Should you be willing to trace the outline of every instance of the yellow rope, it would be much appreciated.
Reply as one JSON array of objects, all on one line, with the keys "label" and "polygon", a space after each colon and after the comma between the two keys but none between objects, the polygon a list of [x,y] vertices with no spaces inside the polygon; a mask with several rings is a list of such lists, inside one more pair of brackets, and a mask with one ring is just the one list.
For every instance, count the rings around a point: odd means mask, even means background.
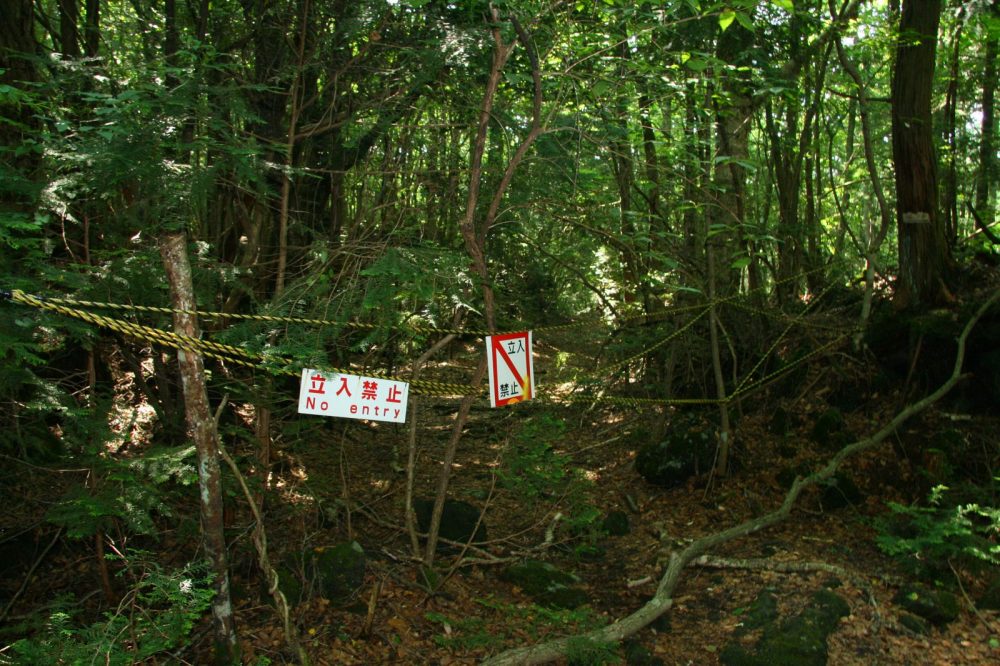
[{"label": "yellow rope", "polygon": [[[183,313],[211,317],[322,325],[342,325],[360,328],[377,328],[372,324],[340,323],[328,320],[262,315],[242,315],[217,312],[185,311],[161,307],[130,305],[58,298],[41,298],[13,289],[9,295],[13,301],[87,322],[139,340],[189,352],[256,370],[263,370],[270,373],[299,377],[300,371],[289,367],[295,362],[289,358],[249,352],[241,348],[88,312],[79,307],[90,307],[167,314]],[[748,383],[750,379],[781,342],[795,323],[799,322],[808,309],[794,318],[729,396],[721,399],[695,398],[642,398],[618,396],[575,394],[563,399],[570,402],[589,401],[636,407],[651,405],[715,405],[727,403],[782,376],[807,360],[838,344],[850,334],[845,334],[755,382]],[[680,336],[709,312],[709,305],[698,305],[674,309],[652,317],[634,317],[624,321],[644,320],[651,322],[686,311],[701,310],[697,315],[669,335],[646,348],[602,370],[601,375],[609,376]],[[486,390],[466,385],[424,380],[411,381],[376,372],[365,372],[365,376],[411,383],[416,394],[443,397],[479,396]],[[411,326],[411,331],[487,335],[488,331]],[[577,327],[591,322],[577,322],[533,329],[540,331],[550,331]],[[358,371],[327,367],[317,367],[320,371],[356,375]],[[740,296],[729,296],[715,301],[721,303],[735,300]],[[825,290],[815,301],[823,297]]]}]

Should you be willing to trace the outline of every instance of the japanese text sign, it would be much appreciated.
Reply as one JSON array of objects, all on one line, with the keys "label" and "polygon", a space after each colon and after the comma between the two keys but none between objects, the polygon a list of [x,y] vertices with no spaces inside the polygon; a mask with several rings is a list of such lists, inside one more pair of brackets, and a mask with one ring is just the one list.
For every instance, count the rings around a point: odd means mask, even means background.
[{"label": "japanese text sign", "polygon": [[531,399],[534,393],[534,377],[531,345],[533,336],[529,331],[501,335],[487,336],[486,340],[489,376],[491,407],[497,407]]},{"label": "japanese text sign", "polygon": [[325,373],[311,369],[303,369],[298,404],[298,413],[336,417],[396,422],[405,423],[409,383],[338,373]]}]

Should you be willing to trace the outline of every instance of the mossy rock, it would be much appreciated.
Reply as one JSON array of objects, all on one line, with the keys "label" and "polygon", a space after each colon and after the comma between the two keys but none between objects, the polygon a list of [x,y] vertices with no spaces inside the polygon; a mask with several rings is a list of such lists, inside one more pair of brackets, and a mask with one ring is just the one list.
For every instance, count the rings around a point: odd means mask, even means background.
[{"label": "mossy rock", "polygon": [[915,585],[911,585],[900,590],[893,598],[893,602],[905,610],[926,620],[936,626],[943,626],[957,619],[959,612],[959,605],[957,597],[952,593],[942,590],[934,590]]},{"label": "mossy rock", "polygon": [[660,666],[665,663],[661,658],[654,656],[651,650],[637,640],[633,639],[625,640],[624,646],[625,660],[626,666]]},{"label": "mossy rock", "polygon": [[768,421],[768,433],[781,437],[788,435],[792,428],[791,419],[790,415],[784,408],[779,406],[772,413]]},{"label": "mossy rock", "polygon": [[667,488],[676,487],[698,473],[706,472],[711,466],[715,451],[715,438],[711,429],[701,424],[694,424],[689,426],[681,425],[670,431],[665,439],[642,446],[636,455],[635,469],[647,482]]},{"label": "mossy rock", "polygon": [[764,626],[762,636],[754,650],[748,650],[736,641],[727,645],[720,654],[720,661],[728,666],[824,666],[827,662],[827,638],[837,628],[840,619],[851,612],[846,601],[836,594],[826,589],[816,592],[812,597],[812,603],[798,615],[782,623],[773,622]]},{"label": "mossy rock", "polygon": [[850,506],[856,506],[862,502],[864,497],[862,493],[851,477],[842,473],[837,473],[825,483],[821,495],[821,502],[824,510],[834,510]]},{"label": "mossy rock", "polygon": [[781,487],[786,490],[790,489],[796,478],[801,477],[805,477],[812,473],[812,467],[807,463],[803,462],[796,465],[783,468],[776,473],[775,478]]},{"label": "mossy rock", "polygon": [[926,620],[918,616],[908,613],[901,613],[899,617],[899,621],[902,626],[914,633],[920,635],[927,635],[929,632],[929,627]]},{"label": "mossy rock", "polygon": [[868,403],[867,390],[850,382],[844,382],[835,387],[827,398],[828,402],[834,407],[844,412],[853,413],[864,407]]},{"label": "mossy rock", "polygon": [[978,598],[977,605],[981,610],[987,610],[1000,611],[1000,576],[998,576],[986,589]]},{"label": "mossy rock", "polygon": [[1000,404],[1000,350],[985,351],[976,356],[973,373],[977,383],[984,389],[980,394],[986,403],[994,405]]},{"label": "mossy rock", "polygon": [[742,619],[741,625],[737,632],[741,634],[750,631],[757,629],[773,622],[778,618],[777,599],[771,590],[765,588],[756,598],[747,610]]},{"label": "mossy rock", "polygon": [[308,572],[319,594],[333,602],[339,604],[349,601],[354,594],[363,584],[366,567],[366,555],[364,549],[355,541],[339,544],[335,546],[318,548],[313,551],[309,563]]},{"label": "mossy rock", "polygon": [[624,536],[629,534],[631,530],[630,521],[627,513],[620,510],[614,510],[609,512],[602,522],[602,528],[609,536]]},{"label": "mossy rock", "polygon": [[556,608],[573,609],[587,603],[588,597],[585,591],[575,586],[581,581],[577,576],[561,570],[549,563],[536,560],[528,560],[510,566],[500,575],[500,579],[520,588],[537,602],[542,605]]},{"label": "mossy rock", "polygon": [[[487,530],[485,524],[480,521],[480,510],[471,504],[460,500],[446,499],[443,507],[439,531],[439,536],[454,542],[463,543],[468,542],[471,536],[473,542],[479,542],[487,540]],[[425,533],[429,531],[434,501],[429,499],[415,498],[413,505],[420,531]],[[439,543],[438,550],[448,550],[448,545]]]},{"label": "mossy rock", "polygon": [[846,429],[846,423],[840,410],[833,406],[822,413],[815,422],[811,432],[811,439],[825,449],[840,448],[848,443],[851,438],[850,434]]},{"label": "mossy rock", "polygon": [[[294,606],[303,601],[303,585],[301,579],[296,573],[294,568],[283,563],[274,567],[278,576],[278,586],[290,606]],[[266,581],[262,581],[263,594],[270,600],[270,595]]]}]

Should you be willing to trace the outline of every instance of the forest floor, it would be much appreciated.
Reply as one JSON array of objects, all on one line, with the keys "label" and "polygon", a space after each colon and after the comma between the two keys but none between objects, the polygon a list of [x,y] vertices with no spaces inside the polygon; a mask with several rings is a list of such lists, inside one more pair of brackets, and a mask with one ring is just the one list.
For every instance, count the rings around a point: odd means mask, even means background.
[{"label": "forest floor", "polygon": [[[320,597],[302,599],[292,612],[314,664],[472,664],[501,651],[592,628],[634,612],[653,595],[670,550],[778,507],[786,493],[778,474],[787,469],[813,469],[832,454],[811,440],[812,425],[847,374],[865,372],[849,362],[814,361],[798,391],[759,391],[735,407],[734,471],[725,479],[699,474],[682,486],[666,489],[646,483],[633,468],[637,448],[646,440],[657,415],[618,406],[533,401],[502,410],[475,406],[460,444],[448,495],[487,508],[483,518],[489,541],[467,554],[479,563],[452,568],[455,552],[439,554],[435,567],[445,580],[431,595],[414,555],[403,520],[406,477],[395,462],[406,460],[409,426],[317,419],[296,436],[278,436],[264,512],[274,562],[356,539],[367,555],[364,580],[349,599],[336,602]],[[926,432],[960,427],[970,439],[995,442],[1000,417],[980,414],[962,421],[944,405],[936,405],[879,447],[847,462],[845,467],[861,490],[861,499],[841,509],[824,508],[818,489],[806,491],[788,521],[726,544],[710,555],[744,563],[736,568],[688,567],[673,595],[673,607],[633,638],[648,651],[645,662],[618,649],[605,663],[719,664],[721,651],[734,640],[748,644],[760,634],[739,632],[745,613],[764,589],[775,595],[782,618],[799,612],[816,589],[831,588],[851,606],[827,642],[830,665],[1000,663],[1000,615],[968,604],[985,582],[973,574],[945,581],[965,602],[957,620],[921,636],[904,627],[892,598],[910,575],[877,548],[875,519],[886,514],[888,501],[908,504],[927,495],[931,485],[923,471],[929,463],[916,446]],[[55,533],[40,521],[64,475],[25,466],[5,481],[4,496],[26,498],[8,511],[5,534],[31,529],[35,554],[7,563],[0,591],[6,600],[21,591],[7,619],[25,618],[62,593],[84,599],[91,615],[116,608],[101,596],[93,540],[59,540],[50,551],[41,551]],[[278,617],[262,585],[250,537],[252,521],[244,503],[233,492],[228,520],[238,631],[245,663],[293,663]],[[505,567],[526,557],[546,560],[579,576],[590,603],[571,612],[546,609],[498,576]],[[419,398],[415,495],[432,498],[457,401]],[[567,475],[552,472],[552,489],[532,497],[496,477],[513,455],[525,455],[531,432],[552,437],[546,465],[560,460]],[[858,439],[889,422],[906,401],[898,390],[886,389],[846,416],[847,430]],[[194,553],[195,536],[173,528],[152,539],[111,540],[115,548],[144,547],[166,566],[179,566]],[[567,518],[589,510],[600,519],[614,509],[628,513],[630,531],[624,536],[597,535],[588,540],[566,526]],[[207,618],[195,626],[190,644],[160,663],[204,663],[211,640]],[[467,377],[475,357],[471,348],[462,361],[444,363],[444,371]],[[779,407],[792,417],[786,433],[774,434],[773,418]],[[196,514],[194,487],[174,515]],[[236,454],[252,454],[249,442],[226,441]],[[543,427],[524,434],[527,421]],[[671,408],[666,423],[684,410]]]}]

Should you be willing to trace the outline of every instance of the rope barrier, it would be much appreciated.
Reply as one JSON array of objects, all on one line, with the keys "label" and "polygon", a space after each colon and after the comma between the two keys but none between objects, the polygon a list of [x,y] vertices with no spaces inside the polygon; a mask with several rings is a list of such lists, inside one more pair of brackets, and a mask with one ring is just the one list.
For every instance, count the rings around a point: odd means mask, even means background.
[{"label": "rope barrier", "polygon": [[[51,297],[45,297],[44,302],[76,309],[83,308],[90,308],[172,315],[176,313],[192,315],[207,319],[228,319],[277,323],[303,324],[316,326],[349,328],[364,330],[376,330],[380,326],[370,323],[277,315],[228,313],[219,311],[183,310],[168,307],[152,306]],[[430,333],[472,336],[501,335],[520,331],[524,329],[499,332],[482,329],[452,328],[406,323],[402,327],[414,333]],[[537,331],[547,332],[594,325],[596,321],[579,321],[533,328]]]},{"label": "rope barrier", "polygon": [[[254,354],[240,348],[112,318],[40,299],[15,289],[9,296],[13,301],[80,320],[147,342],[152,342],[168,347],[178,349],[254,369],[259,369],[275,374],[281,374],[298,377],[299,371],[273,365],[267,362],[279,359],[287,366],[294,362],[284,357],[271,357],[261,354]],[[421,379],[408,382],[413,385],[415,394],[444,397],[475,395],[480,392],[467,385],[453,384]],[[328,367],[316,368],[326,372],[346,374],[358,374],[354,371]],[[365,372],[366,376],[397,381],[406,380],[379,373]]]},{"label": "rope barrier", "polygon": [[[56,313],[101,327],[141,341],[198,354],[224,362],[277,375],[299,376],[300,371],[292,368],[296,360],[287,357],[250,352],[239,347],[188,336],[87,311],[85,307],[172,315],[178,313],[191,314],[208,318],[223,318],[373,329],[376,325],[318,319],[264,315],[249,315],[204,311],[187,311],[164,307],[101,302],[62,298],[42,298],[16,290],[0,291],[0,296],[21,304]],[[829,286],[802,312],[793,318],[767,351],[729,395],[724,398],[646,398],[618,396],[576,394],[564,399],[570,402],[587,401],[638,407],[650,405],[716,405],[729,403],[744,394],[779,378],[807,360],[838,344],[851,334],[847,333],[752,383],[750,379],[774,351],[790,330],[830,290]],[[649,317],[638,316],[625,319],[622,323],[643,319],[645,323],[654,323],[683,312],[700,310],[697,315],[668,335],[646,348],[601,370],[603,375],[611,375],[676,339],[709,313],[711,304],[694,306],[685,306]],[[442,397],[479,396],[485,392],[485,388],[421,379],[412,381],[378,372],[364,371],[365,376],[411,383],[415,394]],[[424,326],[407,326],[410,331],[486,336],[495,334],[488,331],[469,329],[452,329]],[[533,329],[537,331],[563,330],[591,324],[593,322],[575,322]],[[358,374],[358,370],[349,370],[321,366],[316,368],[327,373]],[[717,304],[738,300],[741,294],[716,299]],[[745,309],[761,312],[755,308],[738,304]]]}]

